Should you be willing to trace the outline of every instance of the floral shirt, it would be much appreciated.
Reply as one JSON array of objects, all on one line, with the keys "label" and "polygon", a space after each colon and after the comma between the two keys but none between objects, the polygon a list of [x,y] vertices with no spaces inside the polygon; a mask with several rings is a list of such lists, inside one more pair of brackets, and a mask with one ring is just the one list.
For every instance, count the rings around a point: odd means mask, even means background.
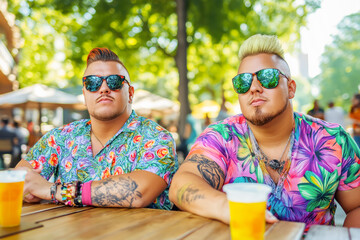
[{"label": "floral shirt", "polygon": [[77,180],[85,182],[92,180],[98,180],[106,178],[113,175],[117,175],[138,170],[145,170],[156,174],[165,180],[168,186],[149,207],[164,209],[171,209],[172,205],[168,197],[169,186],[172,178],[178,167],[177,159],[174,140],[169,132],[151,120],[138,116],[133,110],[131,115],[122,128],[108,141],[103,149],[93,157],[90,135],[91,121],[87,119],[76,121],[62,127],[51,130],[38,141],[26,156],[25,160],[29,161],[34,168],[40,168],[42,176],[48,180],[54,174],[54,179],[58,182],[69,182]]},{"label": "floral shirt", "polygon": [[267,207],[276,217],[282,220],[302,222],[306,223],[306,232],[312,224],[334,224],[334,215],[336,208],[334,201],[334,195],[337,190],[342,191],[360,187],[360,151],[353,139],[343,128],[336,124],[331,124],[315,118],[298,113],[294,113],[295,123],[294,136],[292,140],[291,150],[277,185],[272,179],[268,173],[263,161],[259,161],[258,155],[254,153],[253,147],[249,135],[249,128],[243,115],[234,116],[209,126],[198,138],[189,154],[201,154],[214,161],[218,164],[225,174],[224,184],[236,182],[255,182],[267,184],[272,187],[272,192],[269,196]]}]

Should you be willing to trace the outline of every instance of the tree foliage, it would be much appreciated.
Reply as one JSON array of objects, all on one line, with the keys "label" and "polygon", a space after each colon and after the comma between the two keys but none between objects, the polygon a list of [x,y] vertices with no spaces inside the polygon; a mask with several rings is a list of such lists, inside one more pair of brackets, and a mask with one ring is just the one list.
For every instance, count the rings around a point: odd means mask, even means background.
[{"label": "tree foliage", "polygon": [[360,66],[358,63],[358,59],[360,59],[360,42],[357,40],[360,39],[360,12],[346,17],[338,24],[339,34],[333,37],[333,41],[331,45],[326,46],[325,52],[322,57],[321,68],[321,73],[318,77],[320,85],[322,101],[325,102],[334,101],[339,104],[345,106],[346,109],[349,109],[350,100],[353,94],[360,92],[360,82],[359,78],[360,74]]},{"label": "tree foliage", "polygon": [[[115,1],[115,0],[13,0],[9,2],[9,9],[16,14],[24,40],[19,67],[19,80],[22,87],[38,82],[61,87],[79,85],[84,68],[87,53],[94,47],[108,47],[118,54],[129,70],[132,80],[137,86],[174,100],[178,98],[179,74],[174,60],[178,51],[176,1],[162,0],[147,1],[143,0]],[[248,37],[256,33],[277,34],[282,41],[287,43],[286,47],[291,50],[299,37],[299,28],[306,24],[306,15],[319,7],[320,0],[306,0],[302,2],[294,0],[192,0],[186,2],[187,20],[186,24],[187,38],[187,61],[190,103],[194,104],[206,99],[221,100],[221,93],[219,89],[223,86],[227,100],[236,102],[236,96],[233,92],[230,79],[236,74],[238,65],[237,54],[240,44]]]}]

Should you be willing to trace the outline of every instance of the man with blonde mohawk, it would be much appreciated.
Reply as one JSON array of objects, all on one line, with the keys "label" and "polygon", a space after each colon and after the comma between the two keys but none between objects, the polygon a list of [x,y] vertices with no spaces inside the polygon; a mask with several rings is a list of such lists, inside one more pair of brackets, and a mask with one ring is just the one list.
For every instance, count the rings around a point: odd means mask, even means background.
[{"label": "man with blonde mohawk", "polygon": [[277,36],[257,34],[246,40],[242,45],[239,52],[240,64],[237,75],[232,79],[233,87],[238,96],[242,114],[234,116],[208,126],[196,141],[186,159],[175,175],[170,188],[170,199],[180,208],[207,217],[216,219],[229,224],[229,208],[226,196],[222,189],[225,184],[240,182],[255,182],[265,184],[272,188],[267,205],[267,222],[282,220],[304,222],[307,230],[312,224],[334,224],[334,215],[336,207],[334,199],[338,201],[347,214],[344,225],[348,227],[360,227],[360,151],[351,137],[340,125],[330,123],[293,111],[292,101],[296,91],[296,83],[291,77],[289,66],[284,58],[284,52]]}]

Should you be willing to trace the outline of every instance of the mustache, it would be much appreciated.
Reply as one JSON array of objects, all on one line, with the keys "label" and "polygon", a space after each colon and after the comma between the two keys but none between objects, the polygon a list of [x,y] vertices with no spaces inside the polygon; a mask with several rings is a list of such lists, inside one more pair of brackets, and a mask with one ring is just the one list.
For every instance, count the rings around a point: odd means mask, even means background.
[{"label": "mustache", "polygon": [[115,99],[111,96],[107,94],[103,94],[101,95],[95,100],[98,101],[103,98],[108,98],[113,100]]}]

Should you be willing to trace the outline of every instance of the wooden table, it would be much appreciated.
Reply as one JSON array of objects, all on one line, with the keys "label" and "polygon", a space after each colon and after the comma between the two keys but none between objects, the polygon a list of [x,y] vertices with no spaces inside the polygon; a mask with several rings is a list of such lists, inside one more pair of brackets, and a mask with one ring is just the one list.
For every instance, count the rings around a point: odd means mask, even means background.
[{"label": "wooden table", "polygon": [[306,240],[320,240],[324,239],[329,240],[360,240],[360,228],[348,228],[336,226],[318,225],[315,225],[311,226],[305,239]]},{"label": "wooden table", "polygon": [[[20,227],[13,229],[15,233],[4,238],[5,239],[117,239],[194,239],[199,240],[204,239],[230,239],[230,231],[229,226],[218,221],[201,217],[187,212],[179,211],[169,211],[145,208],[139,209],[115,208],[97,208],[93,207],[73,208],[62,205],[48,204],[43,203],[41,204],[24,204],[22,211],[22,218]],[[265,236],[265,240],[301,239],[305,225],[301,223],[281,221],[275,224],[267,224]],[[2,232],[5,228],[0,228]]]}]

